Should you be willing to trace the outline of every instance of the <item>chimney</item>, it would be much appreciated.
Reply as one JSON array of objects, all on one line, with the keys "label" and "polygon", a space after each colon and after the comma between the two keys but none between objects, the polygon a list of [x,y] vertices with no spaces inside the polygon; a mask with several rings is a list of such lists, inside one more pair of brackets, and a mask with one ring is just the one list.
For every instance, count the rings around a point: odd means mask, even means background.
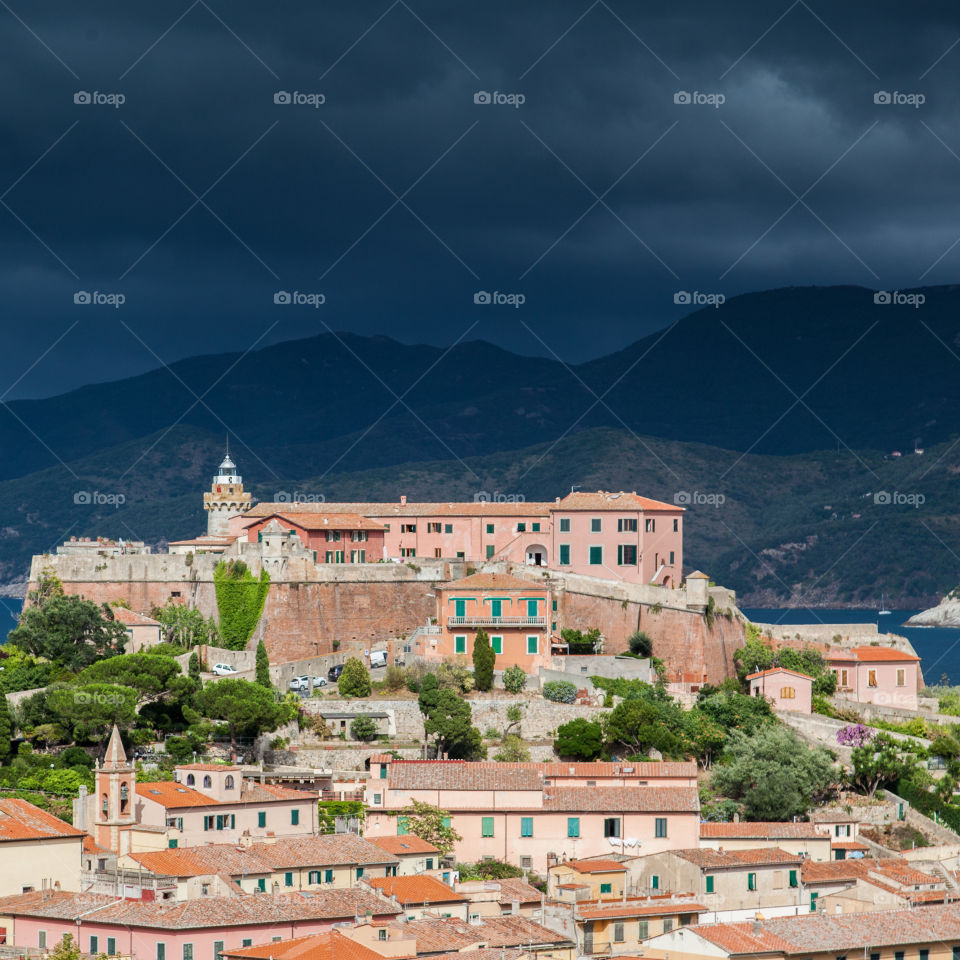
[{"label": "chimney", "polygon": [[402,505],[406,505],[407,501],[407,499],[406,495],[401,495],[400,500],[400,504]]}]

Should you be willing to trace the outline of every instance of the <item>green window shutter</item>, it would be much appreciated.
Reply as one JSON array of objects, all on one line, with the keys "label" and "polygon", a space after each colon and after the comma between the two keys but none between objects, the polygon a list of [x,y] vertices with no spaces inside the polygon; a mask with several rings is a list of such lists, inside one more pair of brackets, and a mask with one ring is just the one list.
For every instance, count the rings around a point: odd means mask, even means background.
[{"label": "green window shutter", "polygon": [[756,873],[748,873],[748,891],[755,891],[757,888],[757,877]]},{"label": "green window shutter", "polygon": [[570,544],[559,544],[559,565],[570,565]]},{"label": "green window shutter", "polygon": [[638,939],[642,940],[647,938],[649,935],[649,921],[641,920],[638,924]]},{"label": "green window shutter", "polygon": [[455,636],[455,654],[466,654],[466,636]]},{"label": "green window shutter", "polygon": [[601,518],[591,518],[591,532],[597,533],[602,531],[602,522]]},{"label": "green window shutter", "polygon": [[568,838],[578,838],[580,835],[580,821],[579,817],[569,817],[567,820]]},{"label": "green window shutter", "polygon": [[442,817],[442,825],[445,829],[449,829],[451,826],[452,819],[450,816]]},{"label": "green window shutter", "polygon": [[213,949],[214,960],[221,960],[224,947],[224,941],[214,941]]},{"label": "green window shutter", "polygon": [[261,892],[265,892],[266,888],[266,879],[262,877],[257,879],[257,889]]},{"label": "green window shutter", "polygon": [[445,524],[444,529],[444,533],[447,534],[452,534],[453,530],[453,525],[451,524]]},{"label": "green window shutter", "polygon": [[359,879],[358,880],[363,876],[364,872],[364,868],[363,867],[359,867],[357,868],[356,869],[356,879]]},{"label": "green window shutter", "polygon": [[299,825],[299,809],[291,809],[291,825]]},{"label": "green window shutter", "polygon": [[502,636],[495,636],[490,638],[490,642],[494,653],[501,656],[503,652],[503,640]]},{"label": "green window shutter", "polygon": [[527,599],[527,614],[528,618],[537,617],[538,615],[538,601],[534,599]]},{"label": "green window shutter", "polygon": [[486,559],[492,559],[494,555],[494,545],[486,545]]},{"label": "green window shutter", "polygon": [[810,913],[816,912],[816,903],[819,895],[818,892],[811,892],[810,897]]},{"label": "green window shutter", "polygon": [[107,951],[106,951],[109,956],[115,956],[117,953],[116,942],[116,938],[112,937],[108,937],[107,940]]},{"label": "green window shutter", "polygon": [[486,526],[486,534],[494,534],[495,530],[495,525],[489,522]]},{"label": "green window shutter", "polygon": [[531,655],[536,655],[538,652],[538,636],[527,636],[527,653]]},{"label": "green window shutter", "polygon": [[600,888],[600,894],[608,893],[612,893],[612,883],[601,883]]},{"label": "green window shutter", "polygon": [[623,545],[618,545],[617,550],[617,565],[623,565]]},{"label": "green window shutter", "polygon": [[517,532],[526,532],[526,524],[520,521],[517,525]]},{"label": "green window shutter", "polygon": [[655,890],[659,889],[659,875],[652,875],[651,880],[651,889]]},{"label": "green window shutter", "polygon": [[231,814],[230,816],[231,822],[230,827],[231,825],[231,829],[235,829],[236,824],[235,823],[235,814]]},{"label": "green window shutter", "polygon": [[665,818],[659,817],[655,819],[655,838],[667,838],[667,819]]},{"label": "green window shutter", "polygon": [[99,952],[98,937],[96,936],[91,936],[90,941],[89,952],[95,955]]},{"label": "green window shutter", "polygon": [[533,817],[521,817],[521,837],[533,837]]},{"label": "green window shutter", "polygon": [[711,875],[707,875],[705,879],[706,885],[705,889],[706,893],[710,894],[714,893],[714,888],[715,878]]},{"label": "green window shutter", "polygon": [[796,870],[789,870],[789,886],[792,888],[796,888],[798,885],[798,876]]},{"label": "green window shutter", "polygon": [[465,617],[465,599],[457,599],[454,601],[455,611],[455,616],[459,618]]},{"label": "green window shutter", "polygon": [[242,946],[245,947],[252,946],[252,938],[246,938],[242,939]]},{"label": "green window shutter", "polygon": [[502,600],[494,599],[491,602],[491,616],[498,618],[502,616]]},{"label": "green window shutter", "polygon": [[409,833],[408,818],[404,816],[399,816],[397,822],[397,835],[405,835]]},{"label": "green window shutter", "polygon": [[603,550],[602,546],[591,546],[589,549],[589,561],[590,565],[602,565],[603,561]]},{"label": "green window shutter", "polygon": [[381,764],[380,767],[379,779],[387,779],[387,764]]},{"label": "green window shutter", "polygon": [[[178,838],[171,838],[168,842],[168,848],[172,849],[176,849],[178,846]],[[95,951],[90,951],[93,952]]]},{"label": "green window shutter", "polygon": [[325,869],[324,874],[324,883],[334,883],[334,869]]},{"label": "green window shutter", "polygon": [[570,518],[561,518],[559,521],[559,528],[560,532],[570,532]]},{"label": "green window shutter", "polygon": [[258,811],[258,827],[262,828],[266,827],[266,811]]},{"label": "green window shutter", "polygon": [[286,887],[292,887],[294,883],[293,878],[293,873],[288,871],[289,872],[285,872],[284,879],[284,883]]},{"label": "green window shutter", "polygon": [[494,837],[494,817],[482,817],[482,831],[481,833],[482,837]]}]

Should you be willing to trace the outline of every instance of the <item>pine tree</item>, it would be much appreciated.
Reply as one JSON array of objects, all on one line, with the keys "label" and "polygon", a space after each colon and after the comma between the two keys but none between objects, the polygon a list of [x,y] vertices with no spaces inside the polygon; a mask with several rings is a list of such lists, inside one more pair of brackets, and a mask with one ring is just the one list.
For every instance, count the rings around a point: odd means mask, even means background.
[{"label": "pine tree", "polygon": [[272,687],[269,669],[269,657],[262,638],[258,643],[256,650],[256,668],[255,677],[256,683],[268,689]]},{"label": "pine tree", "polygon": [[200,669],[200,663],[198,655],[195,651],[191,655],[188,662],[188,675],[190,679],[194,681],[197,687],[201,686]]},{"label": "pine tree", "polygon": [[478,691],[489,691],[493,686],[495,655],[487,634],[481,627],[476,634],[473,649],[474,678]]},{"label": "pine tree", "polygon": [[0,762],[3,762],[9,754],[11,746],[12,727],[7,698],[1,691],[0,693]]}]

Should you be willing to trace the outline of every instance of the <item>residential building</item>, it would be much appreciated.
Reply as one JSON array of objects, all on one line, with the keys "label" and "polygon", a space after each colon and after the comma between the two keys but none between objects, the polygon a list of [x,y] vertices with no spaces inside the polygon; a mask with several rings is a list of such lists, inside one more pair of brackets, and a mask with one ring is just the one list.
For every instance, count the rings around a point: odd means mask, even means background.
[{"label": "residential building", "polygon": [[752,917],[759,911],[765,916],[789,916],[801,913],[801,870],[805,862],[804,858],[775,847],[733,850],[702,848],[678,849],[644,856],[637,863],[634,873],[638,888],[651,894],[657,892],[691,892],[706,908],[705,922],[734,921]]},{"label": "residential building", "polygon": [[311,513],[301,513],[291,510],[249,519],[244,528],[248,542],[262,542],[264,530],[274,522],[298,536],[307,549],[313,551],[313,558],[315,563],[372,563],[384,560],[384,524],[358,514],[340,513],[331,514]]},{"label": "residential building", "polygon": [[0,898],[0,937],[16,947],[50,950],[68,933],[84,953],[170,960],[218,960],[225,950],[278,938],[303,936],[331,929],[334,924],[353,922],[357,916],[368,916],[375,921],[389,920],[400,912],[396,904],[369,889],[354,888],[319,892],[195,898],[177,902],[131,900],[109,895],[48,890]]},{"label": "residential building", "polygon": [[780,667],[750,674],[746,678],[751,696],[762,697],[770,701],[774,710],[810,714],[812,710],[812,694],[813,678],[807,675]]},{"label": "residential building", "polygon": [[520,878],[506,878],[498,880],[483,880],[461,881],[454,888],[468,899],[468,920],[491,916],[516,915],[541,919],[544,896],[538,889]]},{"label": "residential building", "polygon": [[607,897],[622,897],[629,887],[628,868],[622,861],[599,858],[563,861],[550,864],[548,871],[548,895],[555,900],[572,902],[578,900],[597,900]]},{"label": "residential building", "polygon": [[495,656],[496,671],[519,665],[527,674],[535,674],[541,666],[549,666],[551,661],[550,632],[551,594],[546,581],[538,582],[502,574],[480,573],[443,584],[436,590],[439,633],[422,636],[414,653],[423,659],[439,661],[461,657],[471,661],[476,633],[481,628],[488,634]]},{"label": "residential building", "polygon": [[920,658],[914,654],[890,647],[868,645],[855,647],[850,650],[831,650],[825,655],[831,671],[838,676],[836,695],[850,698],[862,703],[871,703],[881,706],[891,706],[914,710],[918,709],[918,695],[920,675]]},{"label": "residential building", "polygon": [[0,800],[0,896],[58,887],[64,890],[79,890],[84,832],[23,799],[3,796]]},{"label": "residential building", "polygon": [[393,876],[399,861],[379,847],[352,834],[275,838],[268,842],[251,842],[245,837],[240,845],[220,843],[122,855],[119,860],[119,867],[176,879],[176,900],[212,894],[215,888],[212,877],[229,877],[243,893],[271,892],[275,888],[281,892],[343,889],[358,886],[365,878]]},{"label": "residential building", "polygon": [[57,548],[57,554],[61,556],[84,556],[103,557],[147,554],[151,553],[151,547],[142,541],[129,541],[122,538],[115,540],[108,537],[99,536],[94,538],[73,536]]},{"label": "residential building", "polygon": [[124,649],[124,653],[134,653],[141,652],[159,644],[162,640],[162,626],[159,621],[121,606],[111,606],[110,609],[115,620],[124,626],[127,634],[127,638]]},{"label": "residential building", "polygon": [[418,920],[438,917],[468,920],[468,898],[435,877],[428,875],[414,876],[396,876],[364,879],[365,883],[371,888],[394,900],[402,908],[404,917],[408,920]]},{"label": "residential building", "polygon": [[836,960],[840,957],[869,958],[873,960],[954,960],[960,953],[960,903],[903,910],[891,910],[868,915],[857,914],[801,916],[791,918],[759,919],[746,922],[695,925],[680,928],[651,939],[644,944],[643,956],[655,960],[689,960],[728,958],[740,960],[788,960]]},{"label": "residential building", "polygon": [[439,848],[415,835],[410,833],[400,836],[380,836],[369,840],[399,862],[395,875],[400,876],[416,875],[439,868],[441,855]]},{"label": "residential building", "polygon": [[696,845],[699,838],[699,807],[695,763],[504,763],[488,762],[391,760],[386,754],[373,756],[365,796],[367,807],[365,834],[368,838],[404,834],[407,830],[402,811],[417,799],[450,811],[452,823],[461,837],[454,851],[458,859],[473,861],[486,857],[502,859],[528,869],[546,872],[549,857],[565,853],[575,860],[643,845],[644,850],[656,851]]},{"label": "residential building", "polygon": [[222,554],[234,543],[236,538],[229,536],[216,536],[202,535],[197,537],[184,540],[168,542],[168,553],[184,555],[189,554]]},{"label": "residential building", "polygon": [[700,846],[730,851],[766,847],[777,847],[790,853],[817,861],[827,861],[831,859],[831,838],[826,829],[813,822],[705,822],[700,823]]}]

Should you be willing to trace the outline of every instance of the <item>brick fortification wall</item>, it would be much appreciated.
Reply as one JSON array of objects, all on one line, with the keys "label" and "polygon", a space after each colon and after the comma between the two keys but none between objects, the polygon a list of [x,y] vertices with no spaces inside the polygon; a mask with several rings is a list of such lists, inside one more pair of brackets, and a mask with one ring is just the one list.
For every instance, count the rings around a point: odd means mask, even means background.
[{"label": "brick fortification wall", "polygon": [[[355,643],[369,645],[410,633],[436,615],[435,588],[438,583],[465,576],[464,563],[419,559],[413,564],[317,565],[301,557],[289,557],[281,566],[270,566],[271,582],[264,612],[250,645],[262,637],[274,663],[333,653],[335,640],[342,652]],[[655,655],[665,662],[669,680],[718,682],[733,672],[733,653],[744,641],[743,626],[737,618],[732,596],[721,588],[710,588],[717,610],[710,628],[696,597],[684,590],[622,583],[551,571],[548,577],[558,608],[551,618],[561,627],[599,628],[606,638],[605,654],[625,652],[629,635],[639,628],[652,637]],[[217,614],[213,574],[218,557],[154,554],[96,558],[43,555],[33,559],[29,586],[32,590],[44,568],[51,568],[70,592],[98,602],[126,599],[134,610],[145,613],[174,597],[215,619]],[[500,563],[475,564],[480,571],[507,572],[542,582],[545,571]],[[261,568],[255,544],[245,544],[242,555],[255,576]]]}]

